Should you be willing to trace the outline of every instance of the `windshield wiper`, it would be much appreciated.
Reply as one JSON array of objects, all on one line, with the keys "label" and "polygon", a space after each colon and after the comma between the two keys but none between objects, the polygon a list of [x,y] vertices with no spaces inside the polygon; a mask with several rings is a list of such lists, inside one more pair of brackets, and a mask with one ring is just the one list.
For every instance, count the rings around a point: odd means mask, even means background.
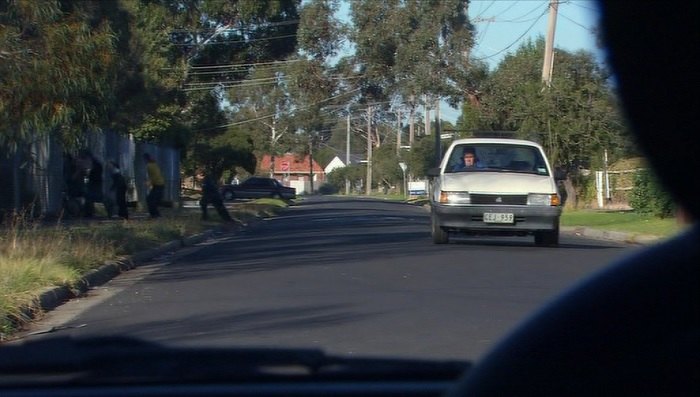
[{"label": "windshield wiper", "polygon": [[176,348],[124,337],[73,338],[69,337],[59,337],[13,345],[0,346],[0,386],[26,383],[35,384],[39,383],[98,384],[107,382],[128,383],[140,382],[155,383],[161,382],[182,383],[205,381],[245,382],[267,380],[423,380],[455,380],[471,366],[467,361],[443,361],[403,359],[352,358],[329,356],[320,350],[310,349],[240,348]]}]

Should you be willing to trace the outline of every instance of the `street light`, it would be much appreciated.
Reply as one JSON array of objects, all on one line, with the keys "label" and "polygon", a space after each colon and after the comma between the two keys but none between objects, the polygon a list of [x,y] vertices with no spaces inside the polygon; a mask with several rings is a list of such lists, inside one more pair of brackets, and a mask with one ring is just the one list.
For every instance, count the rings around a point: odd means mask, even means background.
[{"label": "street light", "polygon": [[408,195],[406,183],[406,171],[407,167],[406,163],[402,161],[403,162],[399,162],[399,165],[402,170],[403,174],[403,179],[404,191],[405,199],[408,199]]}]

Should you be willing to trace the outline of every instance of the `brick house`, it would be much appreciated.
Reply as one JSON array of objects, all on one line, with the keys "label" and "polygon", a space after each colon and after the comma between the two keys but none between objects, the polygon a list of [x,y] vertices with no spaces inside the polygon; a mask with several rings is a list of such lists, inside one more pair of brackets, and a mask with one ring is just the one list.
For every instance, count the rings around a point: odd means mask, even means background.
[{"label": "brick house", "polygon": [[280,181],[285,185],[297,188],[297,194],[309,194],[311,187],[310,178],[312,175],[314,191],[317,191],[320,186],[325,180],[325,173],[322,167],[314,160],[310,161],[310,156],[308,155],[301,157],[292,153],[287,153],[283,155],[278,155],[274,157],[274,170],[272,166],[272,156],[266,153],[259,162],[256,173],[260,175],[270,176]]}]

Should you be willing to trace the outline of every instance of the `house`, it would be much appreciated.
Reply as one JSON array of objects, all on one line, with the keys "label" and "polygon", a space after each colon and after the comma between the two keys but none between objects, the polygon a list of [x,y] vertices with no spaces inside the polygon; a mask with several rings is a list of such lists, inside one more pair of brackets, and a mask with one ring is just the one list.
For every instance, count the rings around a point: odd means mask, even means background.
[{"label": "house", "polygon": [[[326,175],[338,168],[346,167],[345,159],[345,155],[336,155],[327,165],[324,170]],[[359,155],[350,155],[350,160],[349,164],[359,164],[364,158]]]},{"label": "house", "polygon": [[296,188],[298,194],[309,194],[311,191],[311,180],[313,180],[313,190],[316,191],[325,180],[325,173],[323,169],[315,160],[311,160],[309,155],[301,156],[291,153],[285,153],[287,154],[274,156],[274,168],[273,165],[273,159],[271,155],[265,153],[258,165],[256,174],[269,176],[279,180],[285,185]]}]

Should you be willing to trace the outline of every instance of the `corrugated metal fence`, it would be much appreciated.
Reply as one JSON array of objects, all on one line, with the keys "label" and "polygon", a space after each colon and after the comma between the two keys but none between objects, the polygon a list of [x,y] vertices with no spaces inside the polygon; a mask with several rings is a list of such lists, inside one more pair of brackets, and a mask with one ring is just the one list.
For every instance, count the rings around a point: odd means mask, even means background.
[{"label": "corrugated metal fence", "polygon": [[[25,148],[13,154],[0,153],[0,215],[18,211],[29,211],[35,216],[56,216],[62,212],[64,190],[66,186],[66,171],[67,154],[56,140],[48,136],[36,140]],[[157,161],[166,180],[166,188],[164,199],[178,205],[180,193],[180,154],[178,149],[134,142],[133,138],[124,136],[111,131],[92,133],[87,136],[85,149],[89,150],[97,160],[103,164],[103,188],[105,195],[112,183],[105,165],[110,160],[117,161],[129,186],[128,195],[129,201],[137,201],[141,208],[145,207],[145,199],[148,187],[143,154],[148,152]]]}]

